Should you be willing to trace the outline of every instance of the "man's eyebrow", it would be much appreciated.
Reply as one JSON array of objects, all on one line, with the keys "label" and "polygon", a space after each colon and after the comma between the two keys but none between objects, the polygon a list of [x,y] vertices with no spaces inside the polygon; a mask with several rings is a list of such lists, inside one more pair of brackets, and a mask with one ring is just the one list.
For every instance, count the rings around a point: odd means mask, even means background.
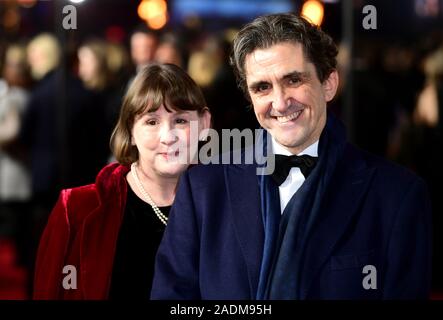
[{"label": "man's eyebrow", "polygon": [[270,83],[266,81],[257,81],[252,83],[248,86],[250,90],[253,90],[261,86],[261,85],[265,85]]},{"label": "man's eyebrow", "polygon": [[[310,77],[310,72],[293,71],[283,75],[282,80],[285,80],[293,78],[305,79],[309,79]],[[250,90],[254,90],[262,85],[270,84],[269,83],[268,81],[262,81],[264,80],[260,81],[253,82],[248,86]]]},{"label": "man's eyebrow", "polygon": [[310,77],[310,73],[308,72],[293,71],[293,72],[288,73],[283,76],[282,79],[284,80],[292,78],[307,79]]}]

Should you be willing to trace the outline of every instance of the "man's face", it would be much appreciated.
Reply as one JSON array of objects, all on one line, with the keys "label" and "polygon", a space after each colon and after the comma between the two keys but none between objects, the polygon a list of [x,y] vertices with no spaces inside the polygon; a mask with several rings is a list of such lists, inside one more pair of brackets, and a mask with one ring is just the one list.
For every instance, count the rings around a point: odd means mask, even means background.
[{"label": "man's face", "polygon": [[264,49],[258,49],[247,55],[245,61],[245,69],[247,86],[258,122],[265,129],[282,145],[292,153],[297,154],[313,143],[318,140],[326,122],[326,103],[334,97],[338,83],[338,76],[336,71],[332,72],[322,84],[318,78],[314,64],[307,60],[303,52],[302,44],[283,42]]},{"label": "man's face", "polygon": [[156,38],[152,35],[146,34],[139,32],[134,34],[131,38],[131,56],[134,62],[137,66],[141,66],[150,63],[153,59],[157,43]]}]

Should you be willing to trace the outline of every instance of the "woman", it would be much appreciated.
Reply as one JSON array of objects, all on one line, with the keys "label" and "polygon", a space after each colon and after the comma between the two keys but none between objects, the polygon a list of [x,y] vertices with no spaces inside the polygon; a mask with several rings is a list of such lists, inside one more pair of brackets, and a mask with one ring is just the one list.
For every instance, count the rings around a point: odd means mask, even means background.
[{"label": "woman", "polygon": [[196,148],[198,141],[191,141],[191,121],[198,121],[199,133],[210,126],[210,115],[200,90],[187,74],[177,66],[168,64],[163,65],[153,64],[141,70],[129,88],[125,97],[117,125],[111,137],[111,147],[118,162],[106,166],[98,175],[94,184],[62,191],[41,240],[36,265],[34,299],[96,299],[119,298],[148,298],[150,293],[155,255],[167,221],[167,216],[175,195],[175,189],[180,175],[189,165],[183,162],[180,154]]},{"label": "woman", "polygon": [[[101,40],[89,40],[81,45],[78,51],[78,75],[83,84],[86,92],[84,93],[88,100],[93,100],[91,104],[84,104],[76,114],[78,119],[83,125],[73,127],[78,130],[73,136],[72,142],[73,144],[71,151],[74,157],[70,159],[77,164],[74,172],[79,172],[72,181],[76,185],[84,184],[90,181],[91,177],[94,177],[103,165],[107,163],[110,156],[108,144],[109,138],[116,124],[123,94],[114,81],[108,63],[108,44]],[[81,154],[85,152],[89,155],[88,160]],[[87,136],[90,132],[94,132],[94,136]],[[95,124],[99,122],[103,124],[99,126]],[[87,139],[88,144],[85,144],[85,139]],[[86,149],[89,145],[90,149]]]},{"label": "woman", "polygon": [[[443,225],[443,209],[442,190],[441,185],[443,177],[443,170],[441,165],[443,161],[443,46],[441,46],[425,57],[423,65],[425,76],[425,84],[417,98],[417,103],[413,115],[413,134],[412,139],[406,140],[404,144],[408,143],[413,165],[418,174],[426,181],[430,192],[433,210],[432,224],[433,230],[433,261],[432,270],[442,270],[443,266],[443,237],[442,233]],[[443,291],[443,274],[440,272],[434,272],[432,281],[433,289],[436,291]]]}]

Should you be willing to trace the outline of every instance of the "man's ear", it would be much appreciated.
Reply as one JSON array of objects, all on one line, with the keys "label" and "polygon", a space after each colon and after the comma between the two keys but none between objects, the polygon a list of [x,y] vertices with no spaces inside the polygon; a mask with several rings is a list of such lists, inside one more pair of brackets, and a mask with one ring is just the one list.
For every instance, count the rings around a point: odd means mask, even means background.
[{"label": "man's ear", "polygon": [[339,80],[338,72],[335,70],[330,73],[330,74],[327,79],[323,82],[322,87],[323,85],[324,94],[326,102],[327,102],[331,101],[334,97],[337,91]]}]

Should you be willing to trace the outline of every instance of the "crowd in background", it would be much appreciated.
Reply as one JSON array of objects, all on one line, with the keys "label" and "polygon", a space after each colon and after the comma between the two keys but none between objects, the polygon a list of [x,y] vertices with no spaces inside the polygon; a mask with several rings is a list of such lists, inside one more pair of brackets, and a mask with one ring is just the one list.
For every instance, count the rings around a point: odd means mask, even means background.
[{"label": "crowd in background", "polygon": [[[22,267],[27,276],[26,281],[30,292],[35,251],[42,230],[61,189],[92,183],[100,168],[112,160],[109,148],[109,140],[118,115],[122,98],[128,85],[138,70],[151,62],[172,63],[184,68],[203,90],[213,117],[213,127],[219,131],[223,128],[256,128],[257,124],[250,104],[237,87],[229,61],[231,31],[189,38],[185,35],[168,32],[158,33],[141,26],[131,34],[127,45],[94,38],[75,45],[75,51],[66,52],[55,36],[47,33],[38,35],[26,42],[4,44],[0,57],[0,239],[11,239],[18,252],[17,260],[10,262]],[[353,93],[353,116],[351,126],[353,142],[364,149],[407,166],[423,177],[428,184],[433,202],[434,273],[433,286],[436,291],[443,289],[443,280],[438,271],[443,269],[443,231],[442,204],[439,185],[443,174],[441,167],[442,157],[443,59],[443,37],[437,34],[418,43],[406,44],[358,40],[352,59],[340,45],[339,70],[352,69]],[[329,106],[337,115],[344,116],[343,96],[339,95]],[[346,91],[346,83],[342,77],[341,94]]]}]

